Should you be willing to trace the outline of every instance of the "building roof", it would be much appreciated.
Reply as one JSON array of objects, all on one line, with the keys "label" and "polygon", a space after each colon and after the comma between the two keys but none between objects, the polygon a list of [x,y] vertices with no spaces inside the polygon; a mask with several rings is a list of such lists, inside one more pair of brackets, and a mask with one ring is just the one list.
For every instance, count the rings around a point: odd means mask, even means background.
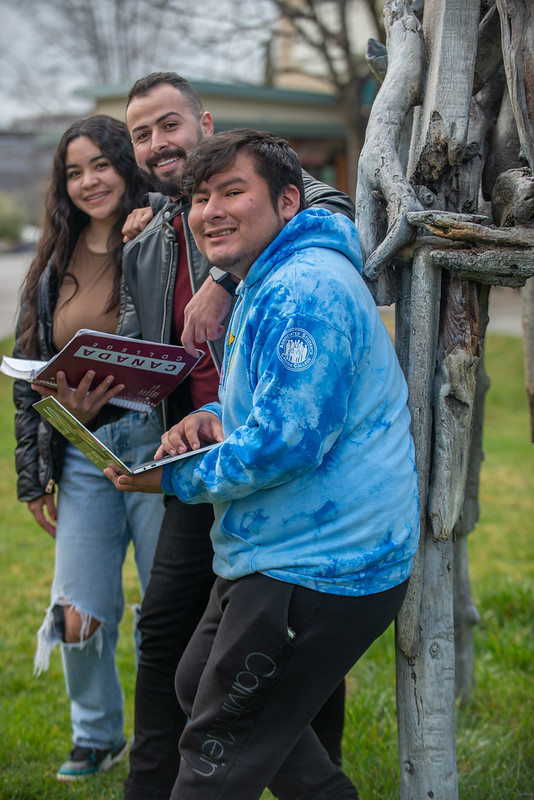
[{"label": "building roof", "polygon": [[[190,79],[190,82],[199,94],[206,109],[213,114],[217,130],[239,127],[251,127],[270,130],[280,135],[298,138],[324,138],[345,139],[346,128],[337,98],[333,94],[279,88],[271,86],[260,86]],[[94,99],[99,113],[107,113],[124,118],[125,100],[133,83],[121,83],[106,85],[81,87],[74,93],[79,97]]]},{"label": "building roof", "polygon": [[[334,95],[324,92],[314,92],[284,89],[272,86],[266,86],[230,83],[222,81],[212,81],[188,79],[199,95],[233,97],[244,99],[276,101],[282,103],[312,104],[327,107],[337,106],[337,100]],[[133,83],[123,83],[81,87],[74,91],[75,96],[97,99],[127,97]]]}]

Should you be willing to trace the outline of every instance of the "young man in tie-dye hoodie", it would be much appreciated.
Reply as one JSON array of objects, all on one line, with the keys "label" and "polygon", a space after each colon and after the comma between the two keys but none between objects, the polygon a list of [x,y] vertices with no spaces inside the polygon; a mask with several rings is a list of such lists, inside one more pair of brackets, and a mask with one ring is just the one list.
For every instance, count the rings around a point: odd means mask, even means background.
[{"label": "young man in tie-dye hoodie", "polygon": [[133,478],[107,473],[122,490],[161,490],[188,503],[214,503],[214,570],[218,577],[206,611],[180,663],[176,681],[178,697],[190,720],[180,742],[182,762],[171,800],[256,800],[267,785],[278,798],[353,799],[359,795],[348,777],[331,762],[308,723],[356,661],[394,619],[404,598],[419,534],[417,480],[405,382],[390,339],[363,280],[357,230],[348,219],[321,209],[303,209],[301,168],[287,142],[267,133],[242,130],[221,133],[200,142],[184,169],[184,183],[193,197],[189,223],[199,249],[213,264],[239,277],[238,298],[228,333],[218,402],[203,407],[163,435],[160,452],[180,453],[210,441],[219,442],[212,450]]}]

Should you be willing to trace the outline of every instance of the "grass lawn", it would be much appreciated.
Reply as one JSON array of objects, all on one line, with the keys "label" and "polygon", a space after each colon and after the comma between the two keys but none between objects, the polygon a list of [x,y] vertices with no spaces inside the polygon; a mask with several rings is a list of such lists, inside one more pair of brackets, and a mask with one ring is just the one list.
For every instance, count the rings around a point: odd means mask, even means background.
[{"label": "grass lawn", "polygon": [[[461,800],[534,800],[534,473],[525,398],[521,340],[490,333],[487,340],[487,368],[492,380],[486,403],[485,458],[482,473],[480,523],[469,539],[473,593],[482,621],[475,631],[475,685],[469,702],[457,711],[457,754]],[[35,523],[26,509],[16,501],[13,461],[13,412],[10,380],[0,375],[0,587],[3,604],[0,625],[0,800],[121,799],[126,763],[87,782],[71,786],[57,783],[54,772],[70,750],[69,711],[58,652],[53,654],[50,671],[37,679],[32,674],[35,635],[47,605],[53,571],[54,543]],[[345,767],[366,800],[395,800],[399,795],[395,705],[393,629],[389,629],[370,649],[349,676],[344,754]],[[127,736],[132,732],[134,681],[132,636],[133,616],[128,607],[124,617],[118,655],[125,696]],[[131,554],[125,568],[125,591],[129,606],[138,600]],[[10,352],[12,342],[2,342],[2,353]]]}]

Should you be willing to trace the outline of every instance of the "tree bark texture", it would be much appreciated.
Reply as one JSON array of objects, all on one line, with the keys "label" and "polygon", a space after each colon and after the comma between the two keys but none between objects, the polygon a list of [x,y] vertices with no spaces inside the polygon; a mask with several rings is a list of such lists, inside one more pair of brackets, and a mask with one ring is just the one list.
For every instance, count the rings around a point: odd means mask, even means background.
[{"label": "tree bark texture", "polygon": [[415,122],[408,176],[413,185],[421,184],[432,190],[439,188],[447,176],[450,166],[461,165],[465,153],[476,56],[480,5],[479,0],[426,0],[423,21],[423,33],[425,49],[425,59],[423,101]]},{"label": "tree bark texture", "polygon": [[527,282],[521,291],[522,301],[522,322],[524,343],[525,361],[526,389],[530,415],[531,441],[534,445],[534,278],[531,277]]},{"label": "tree bark texture", "polygon": [[469,457],[471,426],[475,393],[476,375],[481,353],[481,348],[478,337],[478,295],[475,283],[465,282],[450,273],[445,293],[444,316],[440,330],[434,400],[434,449],[432,457],[432,475],[427,502],[427,510],[433,537],[437,542],[450,539],[463,505]]},{"label": "tree bark texture", "polygon": [[[479,517],[479,485],[480,471],[483,458],[483,427],[485,396],[490,383],[485,369],[483,353],[481,346],[481,356],[478,366],[470,438],[470,449],[464,502],[460,517],[454,529],[453,536],[454,563],[453,594],[455,645],[455,695],[464,704],[469,697],[474,681],[474,652],[472,632],[473,626],[479,624],[480,616],[472,598],[469,574],[468,543],[468,535],[476,527]],[[488,321],[488,307],[490,287],[486,285],[478,285],[479,339],[484,339]]]},{"label": "tree bark texture", "polygon": [[[428,323],[436,333],[426,341],[432,388],[426,415],[434,421],[417,464],[425,460],[424,480],[428,482],[428,493],[422,485],[422,540],[413,575],[412,603],[402,609],[397,626],[397,680],[402,800],[430,797],[454,800],[458,795],[455,743],[455,668],[453,586],[454,553],[451,534],[462,507],[465,488],[476,369],[480,353],[472,330],[474,288],[455,277],[443,281],[440,303],[433,308]],[[460,184],[461,166],[472,158],[467,148],[480,9],[478,0],[426,0],[423,22],[425,63],[422,104],[415,114],[408,174],[411,184],[422,185],[435,196],[434,207],[459,211],[466,200],[476,204],[470,175]],[[422,282],[423,296],[438,278],[428,271]],[[409,652],[406,645],[414,645],[416,630],[420,635],[418,647]],[[423,299],[414,297],[412,308],[412,331],[414,309]],[[413,417],[413,430],[417,437],[418,420]],[[426,265],[434,261],[427,250]],[[409,378],[410,392],[415,385]]]},{"label": "tree bark texture", "polygon": [[[441,291],[441,271],[432,266],[429,248],[422,247],[415,251],[412,268],[403,270],[401,295],[396,307],[396,346],[400,362],[406,376],[409,388],[409,404],[412,420],[412,434],[414,439],[419,488],[421,535],[406,598],[397,620],[397,648],[405,659],[415,659],[421,650],[422,608],[427,519],[426,510],[426,499],[429,485],[432,447],[433,407],[432,403],[438,328],[436,316],[439,312]],[[398,707],[399,718],[404,714],[410,714],[410,704]]]},{"label": "tree bark texture", "polygon": [[[396,654],[401,800],[456,800],[458,793],[455,745],[455,693],[465,701],[473,681],[472,627],[479,619],[472,600],[468,574],[467,537],[478,521],[478,488],[482,451],[483,406],[488,380],[482,362],[490,285],[522,286],[534,272],[534,193],[531,174],[500,176],[503,164],[520,172],[522,156],[510,131],[518,109],[527,109],[526,136],[531,110],[530,76],[534,82],[530,43],[534,42],[534,14],[524,0],[496,0],[480,22],[480,0],[425,0],[422,42],[409,2],[390,0],[386,4],[387,54],[374,47],[372,59],[379,75],[387,65],[384,81],[372,109],[360,162],[356,207],[364,257],[364,274],[378,304],[396,302],[396,349],[407,380],[419,482],[421,537],[405,602],[396,622]],[[498,228],[478,212],[479,197],[494,193],[494,207]],[[400,158],[401,135],[413,107],[409,159]],[[504,56],[509,98],[501,67],[507,34],[513,47],[522,47],[520,60],[513,66],[514,51]],[[494,129],[504,121],[503,154],[493,158]],[[512,13],[516,7],[525,26],[521,39]],[[525,308],[534,307],[534,290],[527,284]],[[514,78],[525,84],[524,99],[510,84]],[[524,324],[532,343],[534,327],[527,312]],[[530,403],[534,395],[534,369],[530,369]]]},{"label": "tree bark texture", "polygon": [[458,788],[455,752],[454,675],[454,633],[452,599],[453,561],[453,541],[435,542],[427,534],[423,525],[422,533],[426,541],[422,560],[423,590],[425,609],[420,618],[420,633],[422,645],[420,653],[413,659],[397,659],[397,704],[399,712],[400,797],[409,800],[458,800]]},{"label": "tree bark texture", "polygon": [[534,173],[534,8],[531,0],[496,0],[501,22],[502,49],[508,89],[523,154],[533,175]]}]

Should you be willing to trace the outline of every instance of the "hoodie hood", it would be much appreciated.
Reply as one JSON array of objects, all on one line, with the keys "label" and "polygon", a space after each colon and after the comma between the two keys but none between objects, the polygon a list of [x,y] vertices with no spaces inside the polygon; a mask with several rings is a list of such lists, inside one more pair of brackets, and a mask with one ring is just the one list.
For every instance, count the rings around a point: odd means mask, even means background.
[{"label": "hoodie hood", "polygon": [[282,230],[250,268],[243,285],[248,287],[263,279],[266,274],[276,268],[277,263],[284,262],[294,253],[311,247],[322,248],[339,252],[351,262],[360,274],[362,273],[362,262],[358,231],[354,223],[341,214],[333,214],[328,210],[320,208],[309,208],[298,213]]}]

